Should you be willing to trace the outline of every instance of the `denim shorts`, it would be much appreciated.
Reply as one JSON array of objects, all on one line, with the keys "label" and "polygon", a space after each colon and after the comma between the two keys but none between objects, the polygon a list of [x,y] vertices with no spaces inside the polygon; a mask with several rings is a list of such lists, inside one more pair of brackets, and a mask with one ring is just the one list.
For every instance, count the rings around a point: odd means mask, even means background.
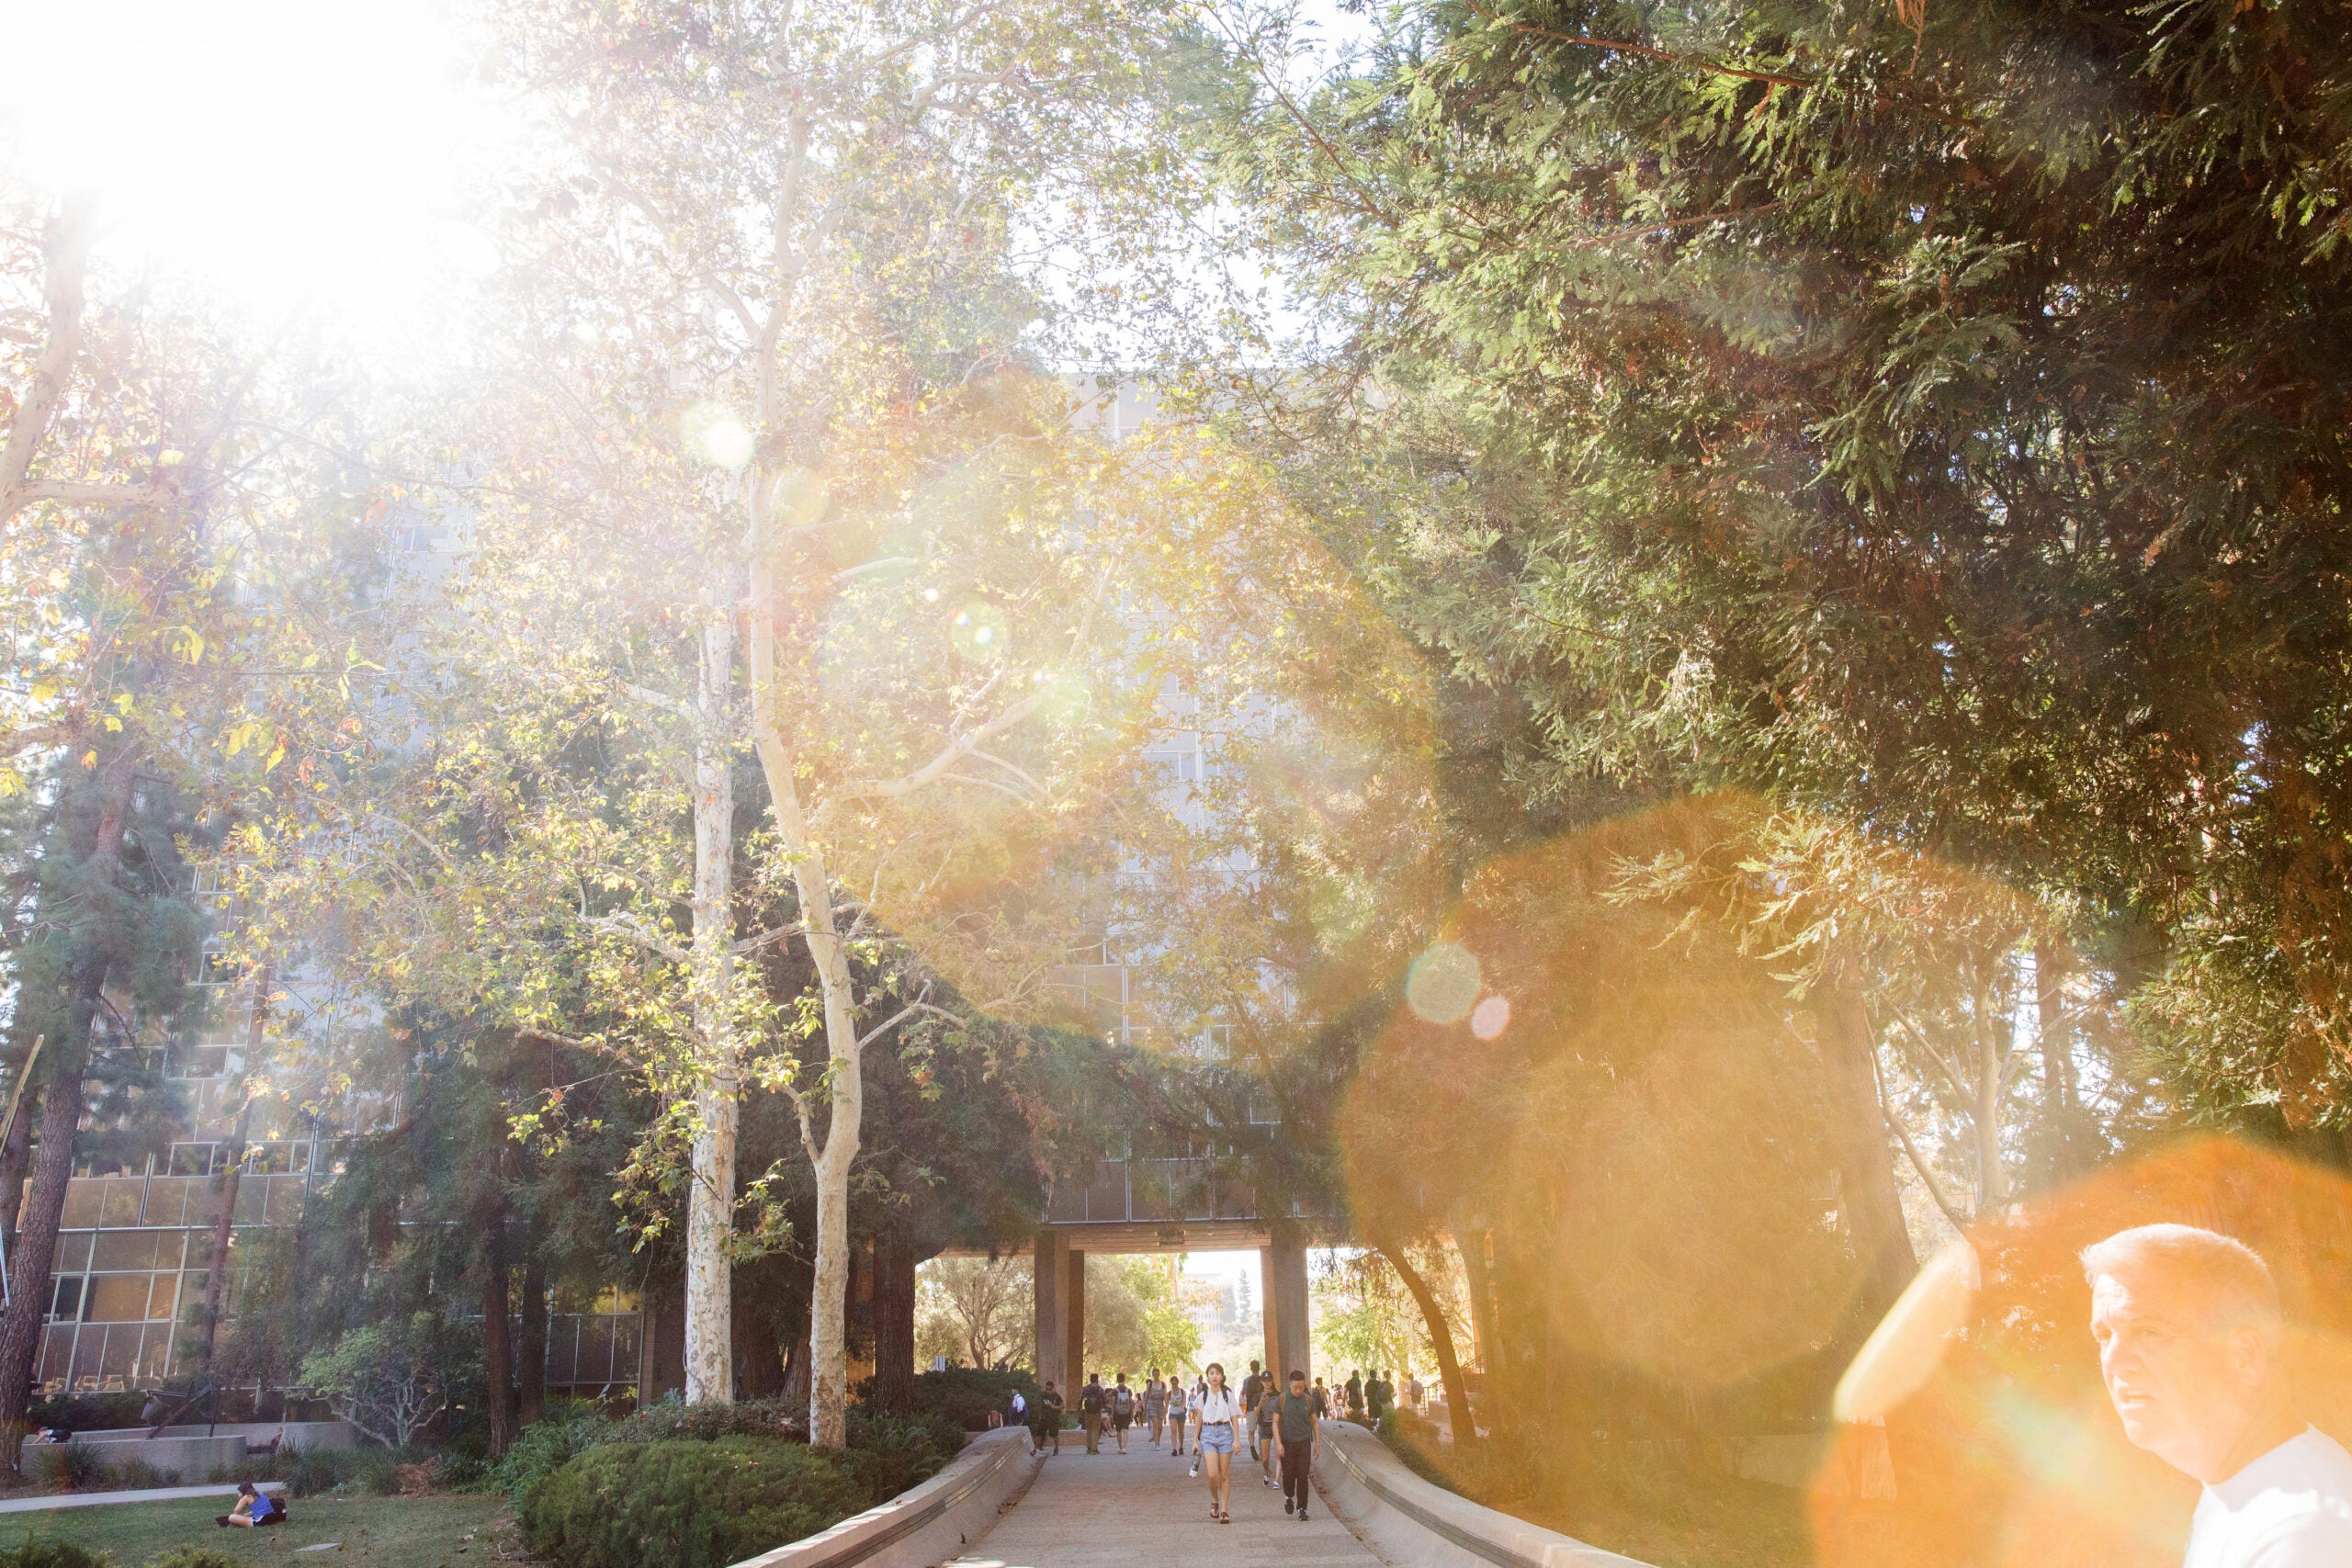
[{"label": "denim shorts", "polygon": [[1229,1454],[1235,1450],[1230,1423],[1216,1423],[1203,1426],[1199,1432],[1198,1446],[1207,1451]]}]

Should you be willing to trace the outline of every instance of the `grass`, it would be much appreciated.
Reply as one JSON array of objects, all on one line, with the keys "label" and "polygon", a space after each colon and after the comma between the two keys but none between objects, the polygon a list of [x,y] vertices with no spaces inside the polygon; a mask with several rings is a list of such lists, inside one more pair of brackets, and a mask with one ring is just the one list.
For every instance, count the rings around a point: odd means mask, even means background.
[{"label": "grass", "polygon": [[[213,1520],[235,1501],[226,1494],[219,1497],[111,1505],[0,1516],[0,1546],[14,1547],[32,1533],[109,1553],[119,1568],[136,1568],[173,1548],[192,1545],[218,1550],[259,1568],[468,1568],[519,1557],[511,1531],[491,1528],[504,1509],[503,1500],[493,1495],[452,1495],[418,1497],[300,1498],[290,1501],[288,1525],[262,1530],[222,1529]],[[328,1542],[341,1542],[340,1551],[298,1553],[297,1548]]]}]

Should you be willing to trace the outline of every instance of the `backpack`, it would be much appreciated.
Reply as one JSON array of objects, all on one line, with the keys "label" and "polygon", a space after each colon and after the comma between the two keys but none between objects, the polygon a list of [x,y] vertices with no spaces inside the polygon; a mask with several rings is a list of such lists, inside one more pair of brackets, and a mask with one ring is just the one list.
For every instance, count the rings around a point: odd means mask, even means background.
[{"label": "backpack", "polygon": [[1133,1391],[1125,1385],[1119,1385],[1113,1391],[1113,1412],[1117,1415],[1131,1415],[1133,1406]]}]

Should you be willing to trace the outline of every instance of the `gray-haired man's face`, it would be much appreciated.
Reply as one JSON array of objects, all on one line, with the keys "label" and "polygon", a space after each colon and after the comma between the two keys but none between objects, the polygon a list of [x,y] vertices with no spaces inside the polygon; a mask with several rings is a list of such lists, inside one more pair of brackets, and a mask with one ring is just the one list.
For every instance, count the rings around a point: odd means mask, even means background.
[{"label": "gray-haired man's face", "polygon": [[2268,1350],[2256,1330],[2216,1323],[2210,1303],[2146,1270],[2126,1267],[2101,1273],[2093,1280],[2092,1334],[2099,1348],[2102,1378],[2131,1442],[2191,1475],[2204,1480],[2243,1433],[2263,1394],[2269,1370]]}]

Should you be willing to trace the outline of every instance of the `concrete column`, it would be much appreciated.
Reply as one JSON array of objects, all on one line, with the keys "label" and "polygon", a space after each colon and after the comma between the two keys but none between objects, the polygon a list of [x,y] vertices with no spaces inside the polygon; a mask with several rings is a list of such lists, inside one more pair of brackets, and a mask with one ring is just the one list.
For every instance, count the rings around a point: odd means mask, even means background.
[{"label": "concrete column", "polygon": [[1270,1357],[1283,1378],[1295,1370],[1304,1371],[1311,1381],[1314,1375],[1309,1315],[1309,1294],[1305,1240],[1295,1221],[1278,1220],[1271,1227],[1270,1246],[1261,1253]]},{"label": "concrete column", "polygon": [[1041,1226],[1036,1233],[1033,1251],[1036,1375],[1040,1382],[1054,1381],[1067,1399],[1069,1391],[1064,1380],[1068,1357],[1065,1348],[1069,1336],[1069,1303],[1066,1292],[1068,1247],[1065,1234],[1050,1226]]},{"label": "concrete column", "polygon": [[1085,1383],[1084,1347],[1085,1343],[1086,1253],[1075,1248],[1067,1248],[1063,1255],[1065,1261],[1063,1294],[1066,1307],[1062,1391],[1073,1414],[1076,1409],[1078,1393]]}]

